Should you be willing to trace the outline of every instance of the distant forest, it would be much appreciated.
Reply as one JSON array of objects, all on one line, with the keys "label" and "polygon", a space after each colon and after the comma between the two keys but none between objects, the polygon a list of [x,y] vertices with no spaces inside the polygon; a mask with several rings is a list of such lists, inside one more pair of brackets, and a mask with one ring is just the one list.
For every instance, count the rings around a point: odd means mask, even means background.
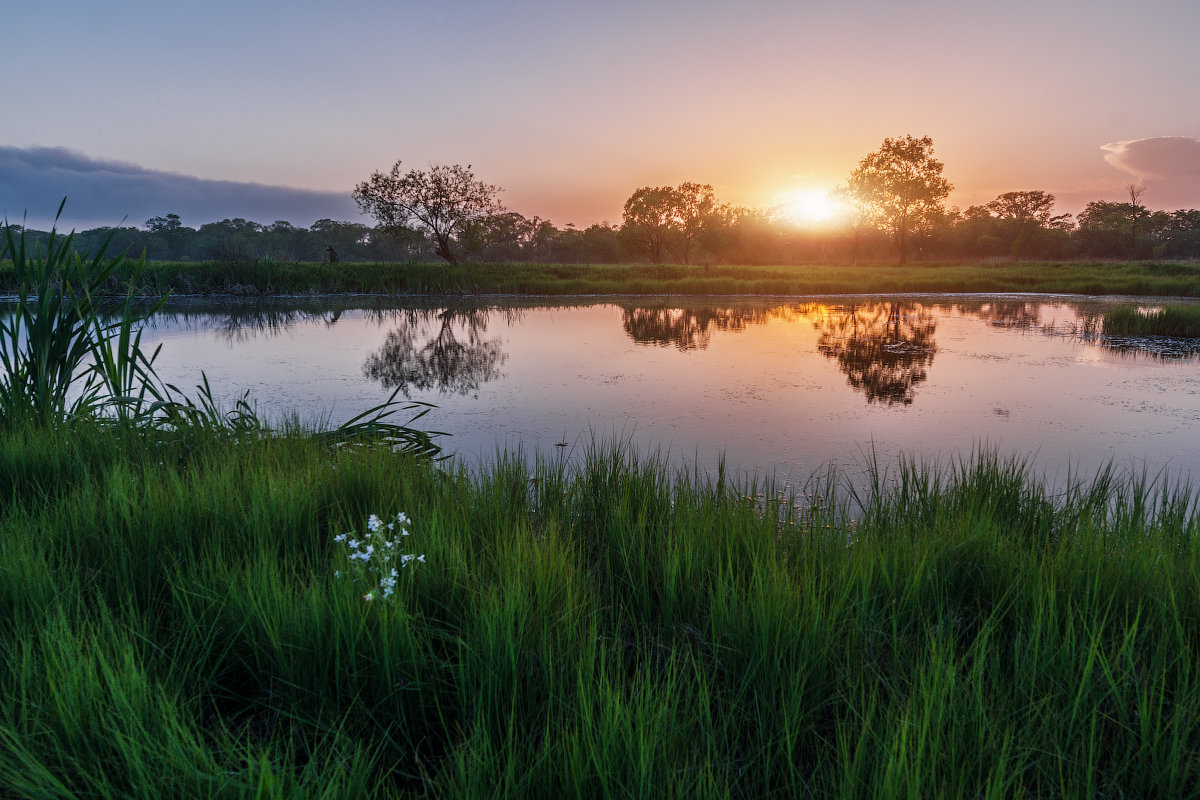
[{"label": "distant forest", "polygon": [[[722,213],[709,215],[683,248],[671,247],[670,230],[664,227],[662,247],[648,244],[645,220],[628,215],[620,225],[596,224],[584,229],[556,227],[548,221],[507,211],[489,217],[475,236],[463,236],[456,242],[469,260],[489,262],[600,263],[671,262],[741,264],[844,263],[882,261],[892,257],[894,241],[887,232],[872,226],[849,224],[841,228],[800,227],[770,211],[723,207]],[[1152,211],[1140,203],[1140,193],[1131,193],[1131,202],[1091,201],[1078,216],[1052,214],[1053,196],[1043,192],[1009,192],[986,204],[947,211],[910,233],[911,256],[919,260],[982,259],[1200,259],[1200,210]],[[75,232],[75,249],[91,254],[111,235],[108,252],[161,261],[282,262],[320,262],[332,259],[348,262],[437,262],[436,243],[427,231],[414,227],[319,220],[307,229],[282,221],[264,224],[237,218],[190,227],[175,213],[147,220],[143,227],[102,227]],[[25,230],[27,246],[46,239],[47,231]]]}]

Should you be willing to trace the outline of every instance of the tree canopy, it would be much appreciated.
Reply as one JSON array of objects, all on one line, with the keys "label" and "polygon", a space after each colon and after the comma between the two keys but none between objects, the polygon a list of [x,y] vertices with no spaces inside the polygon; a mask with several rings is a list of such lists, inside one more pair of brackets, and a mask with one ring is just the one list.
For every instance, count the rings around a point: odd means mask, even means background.
[{"label": "tree canopy", "polygon": [[402,231],[415,224],[434,238],[436,255],[452,264],[459,264],[464,239],[470,239],[473,245],[478,243],[481,226],[485,226],[488,219],[505,211],[497,198],[501,188],[476,180],[470,165],[432,165],[429,170],[411,170],[401,174],[402,161],[397,161],[388,173],[373,172],[369,178],[355,187],[354,197],[362,211],[374,217],[384,228]]},{"label": "tree canopy", "polygon": [[654,263],[661,263],[669,253],[678,264],[689,264],[699,241],[706,236],[712,236],[729,227],[739,215],[736,209],[718,202],[711,185],[684,181],[677,187],[644,187],[637,189],[624,204],[622,232],[630,248],[645,255]]},{"label": "tree canopy", "polygon": [[865,156],[849,177],[847,189],[875,225],[890,233],[901,264],[906,262],[912,233],[931,228],[945,212],[944,203],[953,185],[941,175],[944,165],[933,157],[933,141],[928,135],[919,139],[907,135],[902,139],[886,138],[879,150]]}]

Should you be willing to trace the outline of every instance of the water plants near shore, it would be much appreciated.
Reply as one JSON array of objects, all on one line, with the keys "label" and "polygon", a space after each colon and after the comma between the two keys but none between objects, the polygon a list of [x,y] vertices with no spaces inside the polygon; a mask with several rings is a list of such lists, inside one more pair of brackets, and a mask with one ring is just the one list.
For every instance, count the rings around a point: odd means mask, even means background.
[{"label": "water plants near shore", "polygon": [[1200,337],[1200,306],[1187,306],[1170,305],[1159,308],[1146,310],[1133,308],[1115,309],[1104,314],[1103,323],[1103,334],[1109,336],[1142,336],[1146,335],[1191,338]]}]

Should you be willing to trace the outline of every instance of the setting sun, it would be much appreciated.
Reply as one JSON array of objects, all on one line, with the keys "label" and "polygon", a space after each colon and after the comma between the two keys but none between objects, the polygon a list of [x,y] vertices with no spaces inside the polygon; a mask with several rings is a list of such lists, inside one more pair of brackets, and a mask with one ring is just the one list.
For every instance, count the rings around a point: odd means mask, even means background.
[{"label": "setting sun", "polygon": [[838,216],[841,210],[841,204],[825,190],[810,189],[791,191],[779,196],[777,205],[779,216],[796,225],[803,226],[818,224],[827,224]]}]

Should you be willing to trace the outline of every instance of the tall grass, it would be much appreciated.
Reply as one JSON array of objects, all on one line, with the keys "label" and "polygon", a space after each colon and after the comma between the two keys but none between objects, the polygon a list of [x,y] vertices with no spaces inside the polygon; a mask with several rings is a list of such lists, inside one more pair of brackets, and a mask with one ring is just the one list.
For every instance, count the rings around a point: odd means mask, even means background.
[{"label": "tall grass", "polygon": [[[160,309],[166,297],[149,304],[135,300],[134,289],[144,268],[144,259],[130,265],[125,256],[107,257],[108,240],[87,260],[72,249],[73,234],[62,236],[56,231],[64,200],[44,248],[27,249],[24,229],[17,236],[6,222],[0,256],[11,260],[17,298],[13,312],[0,316],[0,429],[30,422],[43,427],[90,419],[182,432],[265,435],[269,433],[246,395],[229,410],[217,405],[205,375],[194,396],[159,380],[153,365],[159,350],[148,354],[141,346],[142,325]],[[441,453],[432,433],[413,426],[432,407],[425,403],[400,404],[396,391],[387,401],[335,427],[303,433],[331,444],[361,440],[384,441],[394,447],[426,458]],[[117,284],[127,287],[123,296],[105,299],[104,292]],[[390,419],[402,412],[413,412],[405,424]]]},{"label": "tall grass", "polygon": [[156,309],[152,306],[142,315],[134,314],[128,296],[117,322],[102,322],[100,293],[125,259],[104,257],[108,242],[86,261],[72,249],[72,235],[61,236],[52,228],[44,251],[39,247],[32,252],[27,249],[24,230],[17,237],[6,223],[0,254],[10,257],[16,282],[16,310],[0,320],[0,425],[26,415],[44,423],[112,409],[123,415],[131,405],[140,410],[154,384],[152,363],[157,352],[147,355],[141,348],[138,324]]},{"label": "tall grass", "polygon": [[1200,337],[1200,306],[1167,305],[1161,308],[1147,311],[1131,308],[1123,308],[1105,312],[1103,322],[1103,334],[1108,335],[1149,335],[1183,337]]},{"label": "tall grass", "polygon": [[[1023,464],[984,453],[943,470],[908,462],[878,466],[851,502],[797,502],[772,487],[673,472],[664,462],[614,446],[596,446],[577,467],[504,455],[473,474],[372,447],[334,448],[311,438],[164,437],[154,431],[81,423],[72,430],[15,427],[0,435],[0,577],[0,757],[0,785],[20,797],[282,796],[387,797],[409,792],[434,796],[844,797],[1192,796],[1200,791],[1200,564],[1195,496],[1188,486],[1107,471],[1051,494]],[[411,516],[412,541],[428,561],[402,572],[394,602],[363,602],[362,588],[345,579],[334,537],[399,510]],[[838,497],[825,482],[809,489],[818,497]]]}]

